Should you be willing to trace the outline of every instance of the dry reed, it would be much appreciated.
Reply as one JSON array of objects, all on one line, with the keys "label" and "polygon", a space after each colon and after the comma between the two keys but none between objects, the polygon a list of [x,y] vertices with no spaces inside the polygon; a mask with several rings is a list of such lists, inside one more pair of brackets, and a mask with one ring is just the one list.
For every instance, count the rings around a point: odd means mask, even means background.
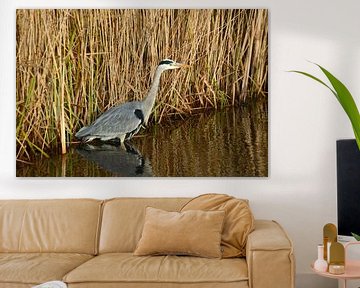
[{"label": "dry reed", "polygon": [[151,81],[152,74],[159,61],[165,57],[190,64],[190,69],[165,73],[152,118],[156,123],[177,115],[184,116],[202,109],[241,105],[243,101],[258,97],[267,97],[268,65],[268,19],[267,10],[248,10],[17,10],[16,59],[17,67],[16,76],[16,122],[17,159],[21,161],[30,160],[38,152],[46,156],[48,151],[61,148],[62,153],[66,153],[66,146],[74,140],[74,134],[81,126],[89,124],[100,114],[112,106],[127,101],[142,99],[146,93]]}]

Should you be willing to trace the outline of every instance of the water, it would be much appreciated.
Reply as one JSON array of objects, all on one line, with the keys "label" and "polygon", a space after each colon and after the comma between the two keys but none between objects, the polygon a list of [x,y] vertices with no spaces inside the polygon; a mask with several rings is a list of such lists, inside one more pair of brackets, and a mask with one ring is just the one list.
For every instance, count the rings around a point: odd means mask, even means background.
[{"label": "water", "polygon": [[17,176],[24,177],[48,176],[53,177],[131,177],[196,176],[200,177],[207,176],[214,177],[218,176],[237,177],[259,177],[268,175],[268,121],[266,103],[261,104],[215,112],[208,112],[196,115],[184,120],[178,120],[167,124],[157,125],[148,128],[123,146],[106,143],[98,143],[71,147],[68,154],[64,156],[55,155],[50,158],[41,158],[31,165],[17,163]]}]

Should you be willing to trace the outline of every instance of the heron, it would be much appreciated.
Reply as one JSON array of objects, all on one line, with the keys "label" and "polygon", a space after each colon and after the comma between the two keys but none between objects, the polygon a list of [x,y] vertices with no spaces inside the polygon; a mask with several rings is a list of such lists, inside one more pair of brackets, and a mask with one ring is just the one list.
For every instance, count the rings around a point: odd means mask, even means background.
[{"label": "heron", "polygon": [[108,141],[118,138],[122,145],[125,140],[131,139],[134,135],[138,133],[142,126],[146,126],[152,111],[158,91],[160,83],[160,77],[163,71],[189,66],[169,59],[164,59],[159,64],[156,69],[149,91],[142,101],[130,101],[111,108],[98,117],[91,125],[82,127],[75,135],[75,137],[86,143],[98,138],[102,141]]}]

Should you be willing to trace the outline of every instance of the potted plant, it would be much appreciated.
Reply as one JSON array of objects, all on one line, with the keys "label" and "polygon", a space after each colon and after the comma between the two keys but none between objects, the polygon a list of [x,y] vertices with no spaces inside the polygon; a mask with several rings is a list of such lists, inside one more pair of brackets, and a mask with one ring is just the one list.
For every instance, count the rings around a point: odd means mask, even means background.
[{"label": "potted plant", "polygon": [[[289,72],[299,73],[306,76],[320,83],[326,87],[332,92],[342,106],[350,121],[353,129],[358,149],[360,150],[360,114],[353,97],[345,85],[332,74],[324,68],[317,64],[313,63],[319,67],[329,81],[331,86],[327,84],[318,78],[306,72],[294,70]],[[351,233],[354,238],[358,241],[360,241],[360,235],[353,233]]]}]

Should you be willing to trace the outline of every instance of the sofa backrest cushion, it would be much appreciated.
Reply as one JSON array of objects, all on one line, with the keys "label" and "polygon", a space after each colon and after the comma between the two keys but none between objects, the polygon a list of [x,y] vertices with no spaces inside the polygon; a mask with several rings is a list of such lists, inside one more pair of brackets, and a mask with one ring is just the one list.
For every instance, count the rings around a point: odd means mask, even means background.
[{"label": "sofa backrest cushion", "polygon": [[77,253],[92,254],[96,254],[97,250],[97,240],[101,214],[101,209],[102,201],[90,199],[62,199],[60,200],[0,200],[0,252],[25,252],[29,253],[46,252]]},{"label": "sofa backrest cushion", "polygon": [[118,198],[108,200],[104,202],[99,248],[99,253],[107,253],[126,252],[130,253],[134,251],[141,236],[144,222],[145,211],[148,206],[169,211],[179,211],[183,205],[189,201],[189,198]]},{"label": "sofa backrest cushion", "polygon": [[242,257],[246,257],[246,250],[247,238],[254,228],[254,217],[249,206],[249,201],[247,200],[237,199],[232,196],[224,194],[204,194],[190,200],[180,211],[196,210],[215,211],[224,210],[226,213],[222,235],[221,244],[223,253],[222,258]]}]

